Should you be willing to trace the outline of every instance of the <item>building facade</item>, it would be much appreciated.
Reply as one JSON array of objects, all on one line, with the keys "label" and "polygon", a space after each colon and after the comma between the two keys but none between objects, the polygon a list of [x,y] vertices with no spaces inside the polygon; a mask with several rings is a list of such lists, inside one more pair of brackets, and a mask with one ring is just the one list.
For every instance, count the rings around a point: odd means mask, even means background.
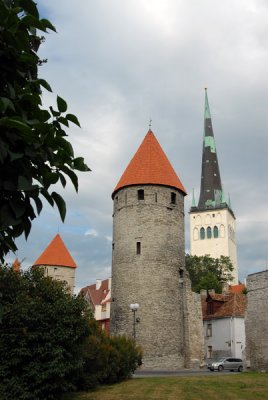
[{"label": "building facade", "polygon": [[[130,309],[130,304],[140,304],[136,313],[139,322],[134,326],[136,342],[142,346],[144,353],[144,368],[180,368],[195,362],[199,365],[203,356],[201,303],[191,291],[188,277],[184,267],[185,260],[184,247],[184,197],[186,193],[183,186],[153,133],[150,129],[144,140],[120,179],[112,195],[114,203],[113,222],[111,333],[133,335],[133,314]],[[195,340],[191,340],[190,335],[196,335]]]},{"label": "building facade", "polygon": [[85,287],[81,289],[81,292],[84,296],[88,303],[90,308],[94,314],[94,317],[98,322],[102,329],[109,333],[110,331],[110,313],[111,291],[111,278],[103,280],[97,279],[95,284],[90,285]]},{"label": "building facade", "polygon": [[245,313],[247,301],[246,296],[241,293],[234,293],[230,292],[223,294],[217,294],[213,293],[202,295],[202,302],[204,329],[204,333],[205,353],[206,359],[214,359],[224,357],[245,358]]},{"label": "building facade", "polygon": [[230,200],[225,197],[222,186],[214,136],[212,125],[212,121],[208,101],[207,92],[206,90],[205,96],[204,131],[200,196],[197,204],[194,195],[191,209],[190,210],[190,238],[191,254],[199,256],[209,255],[214,258],[219,258],[222,256],[229,256],[234,268],[233,273],[233,279],[232,283],[236,284],[238,280],[236,233],[235,217],[231,207]]}]

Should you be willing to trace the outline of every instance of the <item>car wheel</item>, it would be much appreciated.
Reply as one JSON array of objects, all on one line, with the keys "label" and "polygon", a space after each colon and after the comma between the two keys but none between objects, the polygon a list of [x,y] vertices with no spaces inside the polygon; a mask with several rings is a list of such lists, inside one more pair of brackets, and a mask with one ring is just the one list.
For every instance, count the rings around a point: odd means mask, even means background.
[{"label": "car wheel", "polygon": [[238,372],[242,372],[243,370],[243,366],[239,366],[238,371]]},{"label": "car wheel", "polygon": [[218,368],[218,371],[221,371],[219,372],[223,371],[223,366],[221,364]]}]

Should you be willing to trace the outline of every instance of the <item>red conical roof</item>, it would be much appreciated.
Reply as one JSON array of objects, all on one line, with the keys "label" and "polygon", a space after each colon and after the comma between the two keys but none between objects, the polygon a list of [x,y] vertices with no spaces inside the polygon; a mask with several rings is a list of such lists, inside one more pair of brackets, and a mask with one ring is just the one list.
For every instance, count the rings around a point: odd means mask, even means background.
[{"label": "red conical roof", "polygon": [[77,266],[61,238],[59,234],[57,234],[44,251],[36,261],[35,260],[34,266],[41,265],[45,265],[60,266],[76,268]]},{"label": "red conical roof", "polygon": [[173,187],[181,191],[185,194],[187,194],[181,182],[160,145],[152,131],[149,130],[140,146],[124,172],[113,192],[112,197],[113,198],[116,192],[123,187],[132,185],[151,184],[161,185]]}]

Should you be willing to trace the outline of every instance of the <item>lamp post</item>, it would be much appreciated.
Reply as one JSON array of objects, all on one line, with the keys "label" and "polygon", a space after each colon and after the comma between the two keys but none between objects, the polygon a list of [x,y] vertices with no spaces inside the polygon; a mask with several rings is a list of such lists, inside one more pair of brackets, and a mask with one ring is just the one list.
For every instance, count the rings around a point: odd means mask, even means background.
[{"label": "lamp post", "polygon": [[135,343],[136,339],[136,323],[139,323],[140,321],[140,319],[138,318],[136,318],[136,313],[139,307],[139,304],[137,303],[133,303],[135,304],[130,304],[130,308],[133,313],[133,340]]}]

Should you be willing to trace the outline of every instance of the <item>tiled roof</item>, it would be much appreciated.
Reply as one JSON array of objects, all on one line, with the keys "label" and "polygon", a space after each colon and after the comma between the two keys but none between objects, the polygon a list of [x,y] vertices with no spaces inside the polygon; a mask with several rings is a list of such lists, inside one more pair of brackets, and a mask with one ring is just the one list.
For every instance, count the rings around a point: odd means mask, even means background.
[{"label": "tiled roof", "polygon": [[[244,317],[247,303],[247,298],[244,294],[240,293],[228,293],[230,294],[214,295],[210,295],[206,298],[202,298],[202,305],[203,319],[211,319],[229,317]],[[208,306],[208,302],[217,303],[215,308],[215,312],[209,313]]]},{"label": "tiled roof", "polygon": [[229,291],[232,293],[242,293],[245,288],[246,288],[245,284],[238,284],[236,285],[230,285],[229,287]]},{"label": "tiled roof", "polygon": [[77,266],[65,245],[59,234],[57,234],[33,265],[37,266],[38,265],[46,265],[59,266],[76,268]]},{"label": "tiled roof", "polygon": [[110,298],[111,292],[109,288],[109,279],[108,279],[101,281],[100,289],[96,289],[96,284],[93,284],[85,287],[81,289],[80,293],[82,293],[85,297],[89,297],[92,302],[94,306],[103,304],[103,305],[110,301]]},{"label": "tiled roof", "polygon": [[140,146],[124,172],[114,190],[112,198],[118,190],[126,186],[146,184],[152,184],[169,186],[178,189],[185,194],[187,194],[181,182],[160,145],[152,131],[149,130]]}]

